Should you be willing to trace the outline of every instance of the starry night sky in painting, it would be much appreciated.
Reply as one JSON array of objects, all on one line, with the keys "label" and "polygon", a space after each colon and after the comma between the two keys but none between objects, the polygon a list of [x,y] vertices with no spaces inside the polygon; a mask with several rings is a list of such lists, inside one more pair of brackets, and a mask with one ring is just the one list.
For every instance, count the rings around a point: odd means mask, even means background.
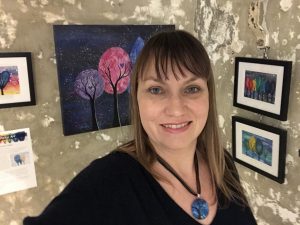
[{"label": "starry night sky in painting", "polygon": [[[98,129],[104,129],[113,127],[113,95],[104,92],[101,96],[96,99],[95,106],[95,115],[97,123],[97,127],[93,126],[93,117],[91,104],[89,100],[84,99],[77,95],[74,89],[74,83],[77,75],[82,71],[89,69],[93,69],[98,70],[98,66],[100,57],[108,48],[115,47],[122,47],[129,55],[137,38],[141,37],[144,41],[148,40],[150,36],[157,32],[164,30],[172,30],[176,28],[172,25],[53,25],[54,35],[60,95],[63,126],[64,135],[68,135],[91,131]],[[118,102],[121,125],[129,125],[129,94],[126,90],[123,94],[118,94]]]}]

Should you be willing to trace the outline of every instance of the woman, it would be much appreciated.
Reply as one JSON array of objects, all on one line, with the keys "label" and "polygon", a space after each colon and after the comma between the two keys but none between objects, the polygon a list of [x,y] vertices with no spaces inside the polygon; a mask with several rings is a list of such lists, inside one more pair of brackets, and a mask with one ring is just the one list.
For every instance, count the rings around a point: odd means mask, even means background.
[{"label": "woman", "polygon": [[186,225],[206,224],[219,225],[252,225],[256,224],[255,220],[249,207],[241,185],[234,165],[228,153],[222,149],[219,139],[213,75],[208,55],[200,42],[189,33],[182,31],[170,31],[154,35],[144,47],[136,63],[135,69],[131,78],[131,111],[134,139],[107,156],[96,160],[79,174],[65,189],[60,195],[53,200],[40,216],[24,218],[24,225],[97,225]]}]

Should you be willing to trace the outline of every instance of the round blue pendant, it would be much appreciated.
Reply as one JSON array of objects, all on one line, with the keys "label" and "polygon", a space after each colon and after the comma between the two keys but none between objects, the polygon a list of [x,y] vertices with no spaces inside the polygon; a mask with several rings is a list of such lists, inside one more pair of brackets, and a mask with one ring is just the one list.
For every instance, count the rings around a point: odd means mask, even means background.
[{"label": "round blue pendant", "polygon": [[192,213],[194,217],[195,218],[199,220],[200,219],[205,219],[207,217],[209,210],[208,205],[206,201],[200,198],[197,198],[193,201],[192,206]]}]

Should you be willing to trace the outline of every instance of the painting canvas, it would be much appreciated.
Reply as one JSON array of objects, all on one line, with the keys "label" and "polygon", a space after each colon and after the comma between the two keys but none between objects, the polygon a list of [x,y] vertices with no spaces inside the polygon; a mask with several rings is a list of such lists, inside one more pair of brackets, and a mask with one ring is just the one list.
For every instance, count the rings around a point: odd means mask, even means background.
[{"label": "painting canvas", "polygon": [[4,108],[22,106],[35,105],[35,97],[33,83],[33,78],[31,60],[31,52],[8,52],[6,53],[0,53],[0,108]]},{"label": "painting canvas", "polygon": [[[1,95],[16,95],[20,94],[20,87],[19,80],[18,67],[16,66],[0,66],[1,86]],[[5,77],[7,77],[6,81],[8,82],[5,82]]]},{"label": "painting canvas", "polygon": [[234,160],[245,166],[274,180],[280,183],[283,183],[284,179],[285,162],[286,146],[286,140],[287,132],[284,130],[264,124],[249,120],[241,117],[233,116],[232,119],[232,125],[233,156]]},{"label": "painting canvas", "polygon": [[275,103],[275,96],[276,84],[277,76],[276,74],[272,74],[259,72],[248,70],[245,71],[244,92],[244,97],[252,99],[256,99],[256,100],[273,104]]},{"label": "painting canvas", "polygon": [[68,135],[97,130],[127,125],[129,124],[129,106],[130,76],[137,57],[143,47],[145,42],[155,33],[166,30],[175,30],[174,25],[53,25],[54,35],[61,106],[64,135]]},{"label": "painting canvas", "polygon": [[256,134],[242,130],[242,154],[258,161],[270,166],[272,166],[272,156],[273,142],[272,140]]}]

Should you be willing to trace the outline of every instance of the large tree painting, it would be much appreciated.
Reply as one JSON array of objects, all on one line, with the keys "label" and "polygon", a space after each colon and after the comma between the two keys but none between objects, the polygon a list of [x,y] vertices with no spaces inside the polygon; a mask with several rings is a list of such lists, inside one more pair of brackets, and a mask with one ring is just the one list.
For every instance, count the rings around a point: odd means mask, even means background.
[{"label": "large tree painting", "polygon": [[172,30],[176,27],[172,25],[54,25],[54,34],[60,95],[63,125],[63,133],[67,135],[127,125],[129,124],[129,94],[130,78],[133,67],[139,54],[145,43],[154,33],[165,30]]}]

